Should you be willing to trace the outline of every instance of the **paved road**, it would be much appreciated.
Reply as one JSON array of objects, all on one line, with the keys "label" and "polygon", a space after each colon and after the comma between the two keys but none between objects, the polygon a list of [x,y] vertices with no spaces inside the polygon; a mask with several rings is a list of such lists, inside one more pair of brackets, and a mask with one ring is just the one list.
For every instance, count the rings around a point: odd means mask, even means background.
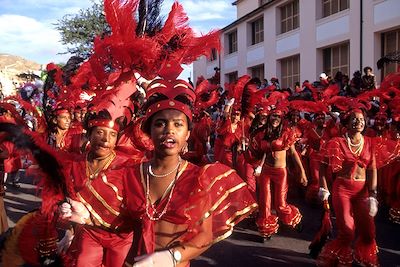
[{"label": "paved road", "polygon": [[[211,266],[236,267],[243,266],[247,267],[276,266],[315,266],[314,260],[308,256],[308,246],[318,228],[321,215],[319,209],[309,207],[302,202],[298,193],[297,196],[290,196],[290,203],[296,203],[304,215],[303,226],[303,231],[299,233],[293,230],[284,228],[270,240],[265,243],[260,243],[260,238],[255,228],[254,221],[250,219],[243,222],[237,227],[231,237],[215,245],[191,264],[195,267],[207,267]],[[395,266],[400,267],[400,225],[395,225],[387,221],[385,215],[387,211],[381,208],[376,219],[377,229],[377,241],[380,251],[379,257],[382,266],[386,266],[390,267]],[[14,225],[16,221],[28,211],[40,206],[40,198],[35,196],[36,189],[26,178],[21,185],[21,189],[16,189],[9,187],[5,199],[5,203],[10,226]]]}]

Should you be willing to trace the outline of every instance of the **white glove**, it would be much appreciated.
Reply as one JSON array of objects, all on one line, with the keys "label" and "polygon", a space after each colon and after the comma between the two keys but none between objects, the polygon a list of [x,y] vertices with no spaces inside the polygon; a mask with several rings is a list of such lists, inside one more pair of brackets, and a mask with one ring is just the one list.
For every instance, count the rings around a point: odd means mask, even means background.
[{"label": "white glove", "polygon": [[70,199],[68,199],[69,203],[68,202],[64,202],[60,207],[60,212],[63,219],[67,219],[70,221],[75,222],[81,224],[85,224],[86,222],[90,217],[90,213],[86,207],[80,202]]},{"label": "white glove", "polygon": [[376,198],[374,197],[368,197],[367,200],[369,210],[369,214],[371,217],[375,217],[378,211],[378,204],[379,204]]},{"label": "white glove", "polygon": [[209,142],[207,142],[206,145],[207,152],[211,150],[211,146]]},{"label": "white glove", "polygon": [[226,102],[227,107],[228,106],[232,106],[234,104],[235,100],[235,98],[232,98]]},{"label": "white glove", "polygon": [[176,266],[175,260],[174,259],[171,253],[167,250],[162,250],[164,251],[159,251],[151,254],[145,255],[138,257],[135,258],[135,263],[132,267],[172,267]]},{"label": "white glove", "polygon": [[63,202],[60,207],[59,209],[61,214],[62,218],[68,218],[72,216],[72,206],[67,202]]},{"label": "white glove", "polygon": [[58,242],[57,243],[57,247],[58,253],[66,252],[68,249],[74,237],[73,231],[68,229],[69,230],[66,230],[64,237]]},{"label": "white glove", "polygon": [[91,96],[86,92],[84,92],[80,94],[80,98],[81,100],[90,101],[93,99],[93,96]]},{"label": "white glove", "polygon": [[323,201],[328,200],[329,196],[330,196],[330,192],[326,189],[322,187],[320,187],[319,190],[318,194],[319,198]]},{"label": "white glove", "polygon": [[254,170],[254,175],[257,177],[259,177],[261,173],[262,169],[262,166],[257,166]]}]

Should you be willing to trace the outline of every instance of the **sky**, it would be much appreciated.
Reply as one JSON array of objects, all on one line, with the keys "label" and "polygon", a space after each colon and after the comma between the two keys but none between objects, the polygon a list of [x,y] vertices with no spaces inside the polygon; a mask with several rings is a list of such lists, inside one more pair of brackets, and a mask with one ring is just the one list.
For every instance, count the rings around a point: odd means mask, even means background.
[{"label": "sky", "polygon": [[[36,62],[40,64],[46,64],[50,62],[61,63],[65,63],[70,56],[58,54],[66,51],[66,47],[60,43],[60,34],[55,28],[55,23],[67,14],[77,14],[80,9],[87,9],[94,3],[90,0],[0,0],[0,53],[4,53],[19,56]],[[236,8],[232,4],[233,0],[179,0],[189,17],[189,23],[196,32],[206,33],[213,29],[221,29],[235,20],[236,16]],[[162,13],[167,15],[174,0],[164,0],[163,9]],[[184,76],[191,75],[191,66],[185,68]]]}]

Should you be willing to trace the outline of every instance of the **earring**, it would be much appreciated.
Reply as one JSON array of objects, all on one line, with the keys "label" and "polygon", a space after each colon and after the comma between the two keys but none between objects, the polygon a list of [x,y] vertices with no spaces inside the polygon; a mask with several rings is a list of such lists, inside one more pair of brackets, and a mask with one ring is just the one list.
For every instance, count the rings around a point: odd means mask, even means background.
[{"label": "earring", "polygon": [[186,141],[185,144],[182,148],[180,154],[182,155],[186,154],[189,150],[188,148],[188,144]]}]

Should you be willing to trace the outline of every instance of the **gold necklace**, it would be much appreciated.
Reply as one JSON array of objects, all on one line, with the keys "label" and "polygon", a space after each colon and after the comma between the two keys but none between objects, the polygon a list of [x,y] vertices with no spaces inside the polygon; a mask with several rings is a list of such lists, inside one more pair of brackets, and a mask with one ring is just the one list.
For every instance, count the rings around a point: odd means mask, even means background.
[{"label": "gold necklace", "polygon": [[92,180],[97,177],[98,174],[103,170],[107,169],[114,159],[115,159],[116,155],[115,151],[113,151],[103,159],[105,162],[101,167],[101,165],[94,170],[92,170],[89,164],[89,160],[87,158],[86,161],[86,174],[89,179]]},{"label": "gold necklace", "polygon": [[[146,214],[148,218],[152,221],[156,221],[160,220],[165,213],[166,213],[171,200],[172,196],[176,183],[177,179],[178,179],[179,169],[181,162],[179,162],[175,177],[174,178],[163,193],[163,197],[161,199],[165,196],[169,189],[169,193],[168,200],[160,214],[157,211],[157,207],[155,207],[151,202],[150,193],[149,174],[147,171],[146,176]],[[152,214],[150,214],[150,205],[152,208]]]}]

